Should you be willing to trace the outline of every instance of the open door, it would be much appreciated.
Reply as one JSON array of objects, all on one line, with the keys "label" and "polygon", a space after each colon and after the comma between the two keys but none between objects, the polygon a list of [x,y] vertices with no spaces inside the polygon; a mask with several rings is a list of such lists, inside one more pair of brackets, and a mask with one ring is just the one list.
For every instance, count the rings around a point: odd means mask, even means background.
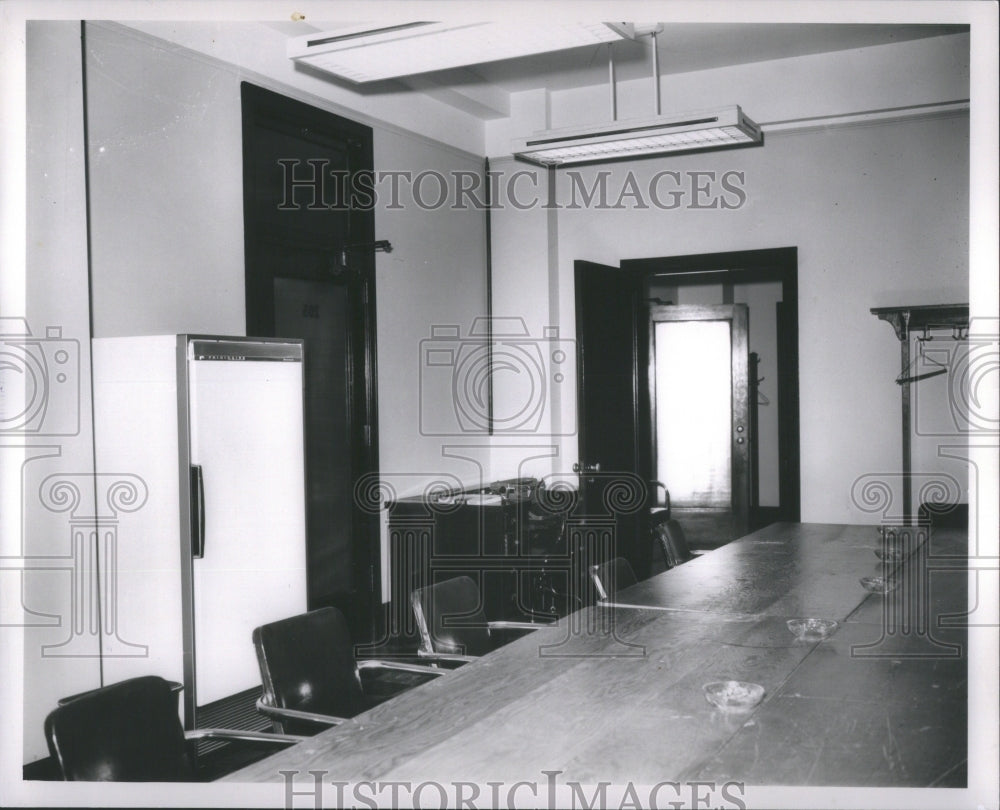
[{"label": "open door", "polygon": [[614,532],[605,534],[602,549],[591,549],[594,556],[624,556],[640,576],[646,576],[651,562],[647,527],[649,443],[644,434],[646,401],[640,375],[646,364],[645,321],[640,328],[642,284],[641,273],[584,261],[575,261],[578,374],[579,460],[575,468],[579,472],[584,520],[594,525],[611,525]]},{"label": "open door", "polygon": [[701,547],[718,547],[749,532],[751,497],[751,427],[749,393],[748,307],[744,304],[706,306],[655,305],[649,309],[649,373],[654,477],[664,482],[671,495],[675,516],[682,521],[691,544]]}]

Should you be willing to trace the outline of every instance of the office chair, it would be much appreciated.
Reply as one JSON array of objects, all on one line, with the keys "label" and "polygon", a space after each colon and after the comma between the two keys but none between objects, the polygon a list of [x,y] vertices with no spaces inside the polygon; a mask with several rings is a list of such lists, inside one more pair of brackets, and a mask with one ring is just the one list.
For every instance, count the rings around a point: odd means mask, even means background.
[{"label": "office chair", "polygon": [[651,536],[662,557],[666,570],[695,558],[701,553],[690,549],[685,533],[680,523],[672,517],[671,494],[663,482],[655,480],[650,483],[655,488],[663,488],[663,500],[650,511],[650,528]]},{"label": "office chair", "polygon": [[465,663],[494,650],[528,631],[540,629],[545,623],[506,621],[488,621],[482,609],[482,600],[478,586],[469,576],[460,576],[415,590],[411,594],[411,602],[421,638],[421,647],[417,654],[445,661]]},{"label": "office chair", "polygon": [[633,569],[627,560],[621,557],[616,557],[601,564],[590,566],[590,573],[598,598],[598,604],[613,601],[614,594],[618,591],[637,583],[637,579]]},{"label": "office chair", "polygon": [[[658,502],[651,508],[650,515],[654,519],[659,515],[665,514],[666,518],[671,517],[671,499],[669,491],[664,483],[658,480],[651,480],[650,485],[653,489],[654,497]],[[663,497],[662,502],[658,499],[657,489],[659,488],[663,490]]]},{"label": "office chair", "polygon": [[285,745],[303,741],[305,737],[242,730],[202,729],[184,732],[178,716],[176,693],[171,683],[157,676],[142,676],[84,693],[65,700],[46,717],[44,728],[50,754],[58,764],[66,781],[105,781],[138,782],[199,781],[189,742],[204,738]]},{"label": "office chair", "polygon": [[654,515],[650,528],[652,536],[662,555],[667,570],[695,558],[697,555],[689,548],[684,530],[677,520],[669,517],[669,511]]},{"label": "office chair", "polygon": [[[326,727],[338,724],[409,688],[441,675],[446,671],[428,666],[371,659],[358,661],[355,657],[353,643],[344,615],[335,608],[327,607],[264,625],[255,629],[252,634],[262,679],[263,693],[257,704],[258,710],[269,717],[277,731],[314,734]],[[381,670],[393,670],[420,676],[388,693],[376,694],[373,674]]]}]

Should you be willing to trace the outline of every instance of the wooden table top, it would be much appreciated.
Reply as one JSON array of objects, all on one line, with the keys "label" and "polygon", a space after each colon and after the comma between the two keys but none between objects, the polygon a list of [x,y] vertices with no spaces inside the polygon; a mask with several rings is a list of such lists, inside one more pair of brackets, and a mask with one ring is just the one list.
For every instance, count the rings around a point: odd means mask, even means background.
[{"label": "wooden table top", "polygon": [[[810,524],[776,524],[622,592],[617,599],[636,608],[588,607],[463,667],[228,777],[228,781],[282,781],[281,770],[323,770],[328,781],[545,782],[544,770],[558,770],[563,781],[653,784],[667,780],[710,780],[775,785],[959,786],[965,781],[967,676],[962,628],[928,629],[918,619],[929,611],[960,612],[965,609],[965,580],[959,575],[941,578],[915,605],[888,612],[891,598],[867,594],[858,577],[881,572],[875,528]],[[730,679],[755,682],[765,688],[764,702],[746,714],[725,713],[708,704],[701,689],[706,682]],[[843,624],[823,642],[798,642],[785,626],[788,617],[833,617]],[[962,535],[953,533],[934,541],[959,549]],[[926,555],[914,556],[897,573],[926,564]]]}]

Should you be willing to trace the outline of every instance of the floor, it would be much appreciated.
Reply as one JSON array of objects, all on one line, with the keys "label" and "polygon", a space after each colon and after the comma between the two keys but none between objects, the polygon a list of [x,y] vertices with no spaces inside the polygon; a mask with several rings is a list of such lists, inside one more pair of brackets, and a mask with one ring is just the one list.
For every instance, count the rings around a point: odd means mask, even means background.
[{"label": "floor", "polygon": [[732,525],[732,510],[685,507],[675,506],[672,511],[673,516],[682,526],[690,548],[700,550],[710,550],[724,545],[744,534],[735,532]]}]

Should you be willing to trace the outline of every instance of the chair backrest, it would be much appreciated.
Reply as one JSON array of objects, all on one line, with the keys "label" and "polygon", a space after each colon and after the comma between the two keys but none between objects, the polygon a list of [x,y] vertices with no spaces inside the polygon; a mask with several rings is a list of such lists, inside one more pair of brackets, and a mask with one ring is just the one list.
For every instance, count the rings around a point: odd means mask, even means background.
[{"label": "chair backrest", "polygon": [[667,569],[672,568],[692,559],[696,556],[690,551],[684,530],[676,519],[669,518],[655,521],[651,528],[653,536],[659,546]]},{"label": "chair backrest", "polygon": [[177,700],[169,682],[156,676],[145,676],[124,681],[86,693],[60,706],[49,714],[44,725],[50,755],[60,766],[64,779],[71,781],[194,781],[195,775],[177,710]]},{"label": "chair backrest", "polygon": [[[335,608],[327,607],[264,625],[255,629],[252,636],[260,669],[265,700],[275,706],[343,717],[351,717],[368,708],[362,689],[351,636],[344,615]],[[281,721],[278,730],[287,733],[314,734],[318,728],[313,724]]]},{"label": "chair backrest", "polygon": [[486,654],[495,648],[496,642],[491,636],[483,609],[479,588],[470,577],[460,576],[417,589],[411,595],[411,602],[424,647],[431,652],[477,656]]},{"label": "chair backrest", "polygon": [[633,569],[626,559],[617,557],[601,564],[592,566],[590,570],[599,601],[606,601],[613,598],[616,592],[636,583],[637,579]]}]

